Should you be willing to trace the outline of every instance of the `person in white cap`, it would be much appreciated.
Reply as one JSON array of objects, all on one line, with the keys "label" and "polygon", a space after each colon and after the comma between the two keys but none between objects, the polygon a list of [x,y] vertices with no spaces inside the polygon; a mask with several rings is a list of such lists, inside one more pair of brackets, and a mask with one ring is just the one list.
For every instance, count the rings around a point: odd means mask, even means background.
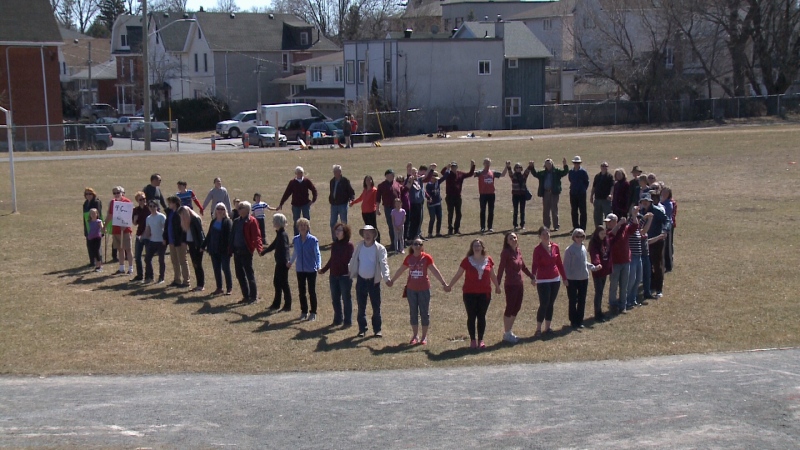
[{"label": "person in white cap", "polygon": [[359,233],[363,239],[356,247],[348,266],[350,278],[356,278],[357,321],[359,328],[358,337],[365,337],[367,330],[366,309],[368,296],[372,307],[373,313],[371,318],[373,330],[376,337],[382,337],[381,298],[381,290],[380,285],[381,281],[391,282],[390,271],[388,263],[386,248],[375,240],[377,236],[377,230],[372,225],[366,225],[360,229]]},{"label": "person in white cap", "polygon": [[585,231],[587,224],[587,192],[590,180],[588,173],[582,166],[582,160],[580,156],[576,156],[572,159],[573,167],[568,174],[568,179],[570,183],[569,195],[571,210],[571,215],[573,231],[579,228]]}]

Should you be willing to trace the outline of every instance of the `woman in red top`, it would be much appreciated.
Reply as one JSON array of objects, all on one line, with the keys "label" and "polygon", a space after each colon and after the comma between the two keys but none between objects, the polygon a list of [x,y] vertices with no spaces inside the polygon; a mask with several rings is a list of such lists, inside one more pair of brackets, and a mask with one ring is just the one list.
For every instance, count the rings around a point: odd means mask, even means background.
[{"label": "woman in red top", "polygon": [[532,277],[531,273],[525,264],[520,250],[518,244],[518,238],[516,233],[511,232],[506,234],[497,275],[498,285],[503,278],[504,272],[506,275],[504,286],[506,297],[506,308],[504,314],[504,331],[503,340],[510,343],[515,343],[519,340],[512,330],[516,317],[520,310],[523,298],[524,288],[522,274]]},{"label": "woman in red top", "polygon": [[606,230],[604,226],[597,226],[591,237],[588,247],[591,263],[594,265],[602,265],[602,269],[592,272],[593,283],[595,292],[594,299],[595,322],[604,322],[605,320],[602,310],[602,301],[603,293],[608,277],[612,270],[613,264],[611,263],[610,244],[609,240],[606,234]]},{"label": "woman in red top", "polygon": [[325,266],[317,272],[322,275],[330,269],[331,273],[329,282],[334,312],[333,327],[342,325],[343,329],[352,327],[352,280],[349,276],[348,265],[354,253],[354,245],[350,242],[351,236],[351,228],[346,224],[339,222],[334,227],[335,241],[331,244],[330,258]]},{"label": "woman in red top", "polygon": [[[566,287],[568,284],[558,245],[550,240],[550,232],[548,228],[543,226],[538,231],[541,243],[534,249],[531,271],[534,277],[532,282],[537,288],[540,304],[537,314],[537,328],[534,336],[538,337],[543,333],[548,334],[552,333],[551,324],[555,300],[562,280]],[[544,321],[544,330],[541,329]]]},{"label": "woman in red top", "polygon": [[[465,273],[465,280],[462,290],[464,303],[468,317],[467,326],[471,340],[470,348],[486,348],[483,338],[486,325],[485,317],[491,300],[491,286],[494,285],[497,294],[502,293],[495,273],[493,259],[486,254],[485,245],[479,238],[471,242],[470,248],[466,256],[462,261],[458,270],[445,289],[448,293],[461,276]],[[478,340],[476,342],[476,321],[477,327]]]},{"label": "woman in red top", "polygon": [[[447,286],[439,270],[434,263],[433,258],[423,250],[423,242],[418,237],[412,244],[408,255],[401,266],[390,280],[397,280],[402,273],[408,268],[409,272],[406,287],[406,291],[410,312],[410,322],[413,334],[410,345],[418,344],[427,345],[427,333],[429,325],[430,285],[429,270],[446,290]],[[422,335],[418,335],[418,322],[421,317]],[[389,281],[387,285],[392,286],[395,281]]]},{"label": "woman in red top", "polygon": [[[363,181],[363,190],[361,195],[349,203],[351,207],[360,202],[362,203],[361,210],[364,224],[373,226],[377,230],[378,230],[377,221],[377,200],[377,189],[375,186],[373,178],[369,175],[366,175]],[[376,241],[380,243],[380,232],[378,231],[378,235]]]}]

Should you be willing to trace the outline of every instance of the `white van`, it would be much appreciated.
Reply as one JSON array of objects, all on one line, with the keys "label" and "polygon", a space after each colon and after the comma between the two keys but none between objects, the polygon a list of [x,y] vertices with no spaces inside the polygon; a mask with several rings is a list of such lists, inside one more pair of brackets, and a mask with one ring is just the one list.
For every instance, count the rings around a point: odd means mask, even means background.
[{"label": "white van", "polygon": [[331,120],[315,107],[315,106],[305,103],[291,103],[287,104],[261,105],[262,120],[276,127],[283,125],[289,120],[311,118],[319,118],[323,120]]}]

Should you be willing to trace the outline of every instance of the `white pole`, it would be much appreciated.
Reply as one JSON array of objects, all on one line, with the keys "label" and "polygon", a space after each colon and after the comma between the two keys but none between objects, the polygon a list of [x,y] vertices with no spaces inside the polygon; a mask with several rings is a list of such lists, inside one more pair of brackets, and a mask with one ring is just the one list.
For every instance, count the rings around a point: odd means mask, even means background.
[{"label": "white pole", "polygon": [[15,173],[14,154],[12,132],[13,132],[11,111],[0,106],[0,111],[5,112],[6,122],[5,128],[7,133],[7,138],[10,169],[11,186],[12,204],[12,213],[14,214],[18,213],[17,208],[17,201],[15,177]]}]

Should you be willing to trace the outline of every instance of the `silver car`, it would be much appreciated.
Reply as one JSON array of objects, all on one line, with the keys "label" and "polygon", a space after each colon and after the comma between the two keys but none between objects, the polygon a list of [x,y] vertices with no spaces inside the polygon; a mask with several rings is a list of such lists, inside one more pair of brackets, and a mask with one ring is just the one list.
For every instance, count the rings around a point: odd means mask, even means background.
[{"label": "silver car", "polygon": [[[245,133],[248,137],[249,145],[256,145],[260,147],[272,147],[276,146],[275,140],[276,128],[271,126],[253,126],[246,129]],[[287,137],[280,133],[278,146],[286,146],[288,141]],[[246,141],[243,134],[242,139],[243,146]]]}]

